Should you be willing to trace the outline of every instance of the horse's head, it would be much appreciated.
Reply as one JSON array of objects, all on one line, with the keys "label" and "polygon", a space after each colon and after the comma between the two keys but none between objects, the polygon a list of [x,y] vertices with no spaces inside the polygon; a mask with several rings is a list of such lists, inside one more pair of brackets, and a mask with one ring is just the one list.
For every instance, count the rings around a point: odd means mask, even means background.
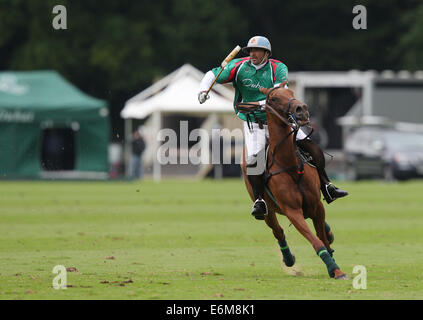
[{"label": "horse's head", "polygon": [[276,112],[285,119],[289,121],[294,120],[299,126],[303,126],[309,124],[310,120],[310,116],[308,110],[308,108],[306,104],[294,98],[293,91],[285,87],[286,82],[285,80],[282,84],[276,87],[267,89],[265,88],[259,90],[266,95],[266,104],[271,107],[268,109],[272,112]]}]

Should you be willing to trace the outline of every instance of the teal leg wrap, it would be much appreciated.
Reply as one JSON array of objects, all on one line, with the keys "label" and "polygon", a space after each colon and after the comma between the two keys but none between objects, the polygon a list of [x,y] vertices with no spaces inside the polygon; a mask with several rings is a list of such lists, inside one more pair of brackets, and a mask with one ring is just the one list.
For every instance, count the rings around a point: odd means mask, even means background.
[{"label": "teal leg wrap", "polygon": [[339,269],[339,267],[331,256],[327,250],[325,246],[323,246],[317,251],[317,255],[322,259],[326,266],[328,271],[329,276],[333,278],[334,276],[334,271],[335,269]]},{"label": "teal leg wrap", "polygon": [[291,267],[294,265],[295,261],[293,256],[285,239],[282,241],[278,241],[283,257],[283,260],[285,264],[287,267]]},{"label": "teal leg wrap", "polygon": [[331,229],[329,225],[328,226],[327,222],[325,222],[325,229],[326,233],[329,233]]}]

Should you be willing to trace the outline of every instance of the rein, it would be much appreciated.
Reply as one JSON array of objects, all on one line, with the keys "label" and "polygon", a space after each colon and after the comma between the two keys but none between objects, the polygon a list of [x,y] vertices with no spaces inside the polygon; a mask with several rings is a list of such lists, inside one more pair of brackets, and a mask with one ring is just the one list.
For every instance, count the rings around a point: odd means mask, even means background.
[{"label": "rein", "polygon": [[[247,118],[246,116],[247,125],[250,131],[252,130],[251,126],[250,125],[251,121],[250,119],[250,115],[252,115],[259,125],[259,129],[263,129],[263,121],[257,118],[255,113],[253,112],[259,111],[261,110],[261,106],[253,103],[242,103],[240,102],[236,104],[236,108],[242,113],[246,114]],[[247,107],[242,107],[244,106],[249,106]]]},{"label": "rein", "polygon": [[[287,118],[282,117],[270,104],[267,100],[266,103],[265,108],[267,109],[280,120],[288,126],[295,130],[298,130],[299,126],[294,115],[288,111],[282,110],[287,116]],[[255,116],[254,112],[261,110],[262,106],[260,105],[255,104],[251,103],[237,103],[236,106],[239,111],[246,114],[247,116],[247,124],[249,120],[249,116],[251,113],[256,120],[258,119]],[[295,98],[291,98],[290,100],[289,98],[287,109],[289,110],[290,109],[290,105],[292,101],[296,100]],[[242,107],[244,106],[249,106],[247,107]]]}]

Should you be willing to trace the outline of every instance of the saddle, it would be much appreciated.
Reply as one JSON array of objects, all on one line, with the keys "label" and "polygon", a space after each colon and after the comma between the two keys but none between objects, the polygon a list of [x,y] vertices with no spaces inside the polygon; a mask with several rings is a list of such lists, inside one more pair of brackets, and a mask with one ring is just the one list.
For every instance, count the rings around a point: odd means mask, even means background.
[{"label": "saddle", "polygon": [[[296,153],[299,160],[305,164],[307,164],[312,167],[316,168],[316,166],[314,164],[313,157],[307,152],[297,145],[297,151]],[[265,150],[266,171],[266,173],[267,173],[269,169],[268,164],[269,146],[269,142],[268,139],[266,139]]]}]

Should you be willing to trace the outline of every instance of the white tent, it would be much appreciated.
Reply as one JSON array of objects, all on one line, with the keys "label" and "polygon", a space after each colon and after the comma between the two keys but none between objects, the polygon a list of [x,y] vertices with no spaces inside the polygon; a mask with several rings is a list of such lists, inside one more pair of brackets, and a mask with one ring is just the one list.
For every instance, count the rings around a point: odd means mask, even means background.
[{"label": "white tent", "polygon": [[[158,135],[162,125],[162,115],[172,113],[206,114],[212,116],[218,113],[233,113],[233,92],[222,85],[216,83],[209,94],[211,98],[205,104],[199,104],[197,98],[199,90],[200,82],[205,74],[191,65],[186,64],[127,101],[121,113],[121,117],[125,119],[125,156],[127,172],[129,175],[131,147],[132,119],[143,119],[151,115],[154,131],[149,133],[155,138],[155,145],[152,147],[155,152],[159,147]],[[153,159],[153,176],[155,180],[159,180],[161,176],[160,165],[155,156]]]},{"label": "white tent", "polygon": [[233,95],[232,91],[219,84],[215,84],[210,94],[213,98],[205,104],[200,105],[197,99],[200,82],[205,74],[187,63],[178,69],[132,98],[125,103],[125,107],[121,112],[121,116],[125,119],[143,119],[148,116],[157,111],[166,112],[191,112],[198,113],[221,112],[233,112],[233,108],[232,103],[233,99]]}]

